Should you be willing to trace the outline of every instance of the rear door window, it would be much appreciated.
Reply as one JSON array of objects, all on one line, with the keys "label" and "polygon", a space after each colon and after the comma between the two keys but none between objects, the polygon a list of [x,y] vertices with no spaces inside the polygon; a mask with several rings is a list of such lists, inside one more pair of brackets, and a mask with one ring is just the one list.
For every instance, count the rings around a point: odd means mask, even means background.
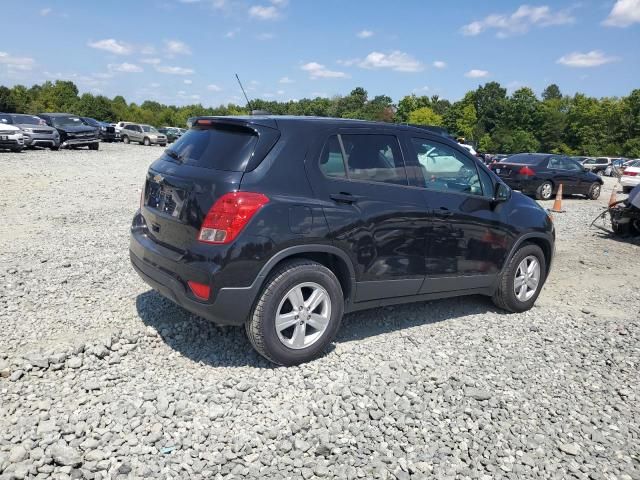
[{"label": "rear door window", "polygon": [[184,134],[165,151],[165,159],[187,165],[206,168],[230,171],[244,171],[244,170],[256,147],[258,136],[250,129],[241,127],[220,125],[213,127],[193,127]]},{"label": "rear door window", "polygon": [[346,178],[346,171],[341,146],[337,135],[334,135],[329,138],[324,147],[320,162],[320,168],[324,175],[331,177]]},{"label": "rear door window", "polygon": [[404,185],[408,185],[407,177],[398,140],[394,135],[363,134],[346,134],[339,136],[348,173],[349,179]]}]

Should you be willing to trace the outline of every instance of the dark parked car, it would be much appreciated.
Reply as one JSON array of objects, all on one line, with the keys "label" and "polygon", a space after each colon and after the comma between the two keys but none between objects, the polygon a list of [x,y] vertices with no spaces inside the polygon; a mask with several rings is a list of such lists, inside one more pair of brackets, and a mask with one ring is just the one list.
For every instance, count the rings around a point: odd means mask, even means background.
[{"label": "dark parked car", "polygon": [[178,128],[168,127],[161,127],[163,128],[158,128],[158,131],[166,136],[168,143],[172,143],[182,136],[182,132]]},{"label": "dark parked car", "polygon": [[60,137],[58,131],[54,128],[47,126],[43,119],[33,115],[12,113],[0,113],[0,125],[5,124],[13,125],[21,129],[23,135],[24,147],[31,148],[38,146],[43,147],[48,147],[53,150],[59,149]]},{"label": "dark parked car", "polygon": [[201,117],[193,119],[193,127],[150,165],[141,197],[141,206],[131,223],[130,256],[134,268],[145,281],[163,295],[192,312],[219,324],[243,325],[256,351],[277,364],[296,365],[320,354],[336,334],[344,313],[381,306],[471,294],[488,295],[502,309],[519,312],[531,309],[548,275],[554,252],[555,231],[549,215],[535,201],[511,189],[458,144],[432,132],[409,126],[341,119],[266,116],[260,117]]},{"label": "dark parked car", "polygon": [[522,191],[525,195],[533,195],[540,200],[550,200],[561,184],[563,185],[563,194],[582,194],[593,200],[600,196],[603,180],[597,175],[588,171],[576,161],[568,157],[551,154],[524,153],[513,155],[498,163],[492,164],[490,168],[505,182],[512,188]]},{"label": "dark parked car", "polygon": [[116,130],[111,124],[99,121],[89,117],[80,117],[86,124],[95,128],[98,134],[99,139],[105,142],[113,142],[117,141]]},{"label": "dark parked car", "polygon": [[86,124],[79,116],[65,113],[44,113],[37,115],[41,118],[50,126],[56,128],[60,136],[60,147],[67,148],[72,148],[87,147],[92,150],[99,150],[99,139],[95,128]]}]

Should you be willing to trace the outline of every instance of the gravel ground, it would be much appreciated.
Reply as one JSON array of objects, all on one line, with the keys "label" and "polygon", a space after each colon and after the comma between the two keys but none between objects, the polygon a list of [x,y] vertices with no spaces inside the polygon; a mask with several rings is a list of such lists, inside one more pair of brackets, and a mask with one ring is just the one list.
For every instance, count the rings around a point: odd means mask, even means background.
[{"label": "gravel ground", "polygon": [[27,478],[238,478],[519,478],[640,479],[640,268],[638,242],[613,238],[587,225],[605,206],[615,182],[607,178],[602,200],[564,199],[565,214],[556,215],[558,237],[555,266],[534,310],[521,314],[503,314],[484,297],[436,301],[367,311],[347,316],[337,340],[325,357],[300,367],[274,368],[253,352],[241,328],[219,328],[191,315],[149,290],[131,269],[128,259],[128,227],[137,204],[146,167],[159,155],[160,148],[103,144],[99,152],[81,151],[1,153],[0,244],[0,479]]}]

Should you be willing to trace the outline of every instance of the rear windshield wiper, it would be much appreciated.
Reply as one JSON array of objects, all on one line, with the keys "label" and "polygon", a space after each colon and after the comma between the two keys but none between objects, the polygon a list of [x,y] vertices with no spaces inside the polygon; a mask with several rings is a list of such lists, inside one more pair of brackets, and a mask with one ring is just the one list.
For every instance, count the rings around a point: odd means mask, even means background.
[{"label": "rear windshield wiper", "polygon": [[170,149],[165,149],[165,154],[177,161],[181,163],[184,163],[184,156],[179,154],[174,151]]}]

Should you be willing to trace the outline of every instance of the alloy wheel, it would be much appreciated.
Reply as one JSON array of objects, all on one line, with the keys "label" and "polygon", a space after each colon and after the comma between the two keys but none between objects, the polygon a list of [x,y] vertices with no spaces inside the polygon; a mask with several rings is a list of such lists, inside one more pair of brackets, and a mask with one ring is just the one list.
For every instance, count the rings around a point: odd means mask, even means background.
[{"label": "alloy wheel", "polygon": [[549,199],[552,195],[552,185],[548,183],[545,183],[542,187],[542,197],[545,199]]},{"label": "alloy wheel", "polygon": [[517,299],[522,302],[525,302],[531,298],[537,291],[540,281],[540,264],[537,258],[533,255],[529,255],[522,260],[517,268],[514,280],[514,292]]},{"label": "alloy wheel", "polygon": [[282,344],[291,349],[300,349],[309,347],[321,338],[329,325],[331,317],[331,302],[328,292],[320,285],[314,282],[306,282],[297,285],[288,291],[279,304],[276,315],[275,327],[278,338]]}]

